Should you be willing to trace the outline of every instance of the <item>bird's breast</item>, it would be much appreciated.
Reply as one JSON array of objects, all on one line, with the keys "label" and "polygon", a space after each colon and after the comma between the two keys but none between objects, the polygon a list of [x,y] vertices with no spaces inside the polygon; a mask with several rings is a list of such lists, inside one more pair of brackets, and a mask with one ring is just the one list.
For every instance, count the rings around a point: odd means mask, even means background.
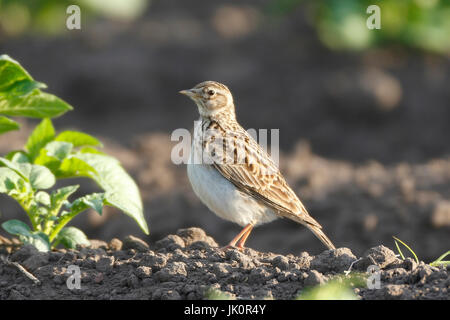
[{"label": "bird's breast", "polygon": [[218,216],[226,220],[234,222],[242,226],[244,226],[250,223],[257,225],[262,223],[269,222],[277,218],[271,209],[265,206],[257,200],[245,193],[241,191],[233,184],[219,173],[212,165],[195,162],[193,158],[201,156],[201,144],[194,138],[191,149],[190,160],[187,166],[187,171],[188,177],[194,192],[205,205]]}]

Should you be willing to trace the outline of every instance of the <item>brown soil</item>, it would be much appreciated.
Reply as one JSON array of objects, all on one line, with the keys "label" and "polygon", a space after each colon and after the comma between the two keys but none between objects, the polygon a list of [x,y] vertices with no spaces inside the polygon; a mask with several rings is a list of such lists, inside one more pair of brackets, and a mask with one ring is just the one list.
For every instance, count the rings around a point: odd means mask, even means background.
[{"label": "brown soil", "polygon": [[[354,292],[362,299],[448,299],[450,287],[449,267],[432,267],[422,262],[418,264],[411,259],[399,260],[392,251],[383,246],[371,248],[358,260],[348,247],[325,251],[313,257],[306,252],[287,256],[271,253],[264,253],[249,249],[242,251],[231,249],[225,251],[219,248],[214,240],[198,228],[181,229],[174,235],[169,235],[150,246],[140,239],[130,236],[123,241],[114,239],[108,243],[93,240],[91,246],[72,250],[58,250],[47,253],[41,253],[31,246],[26,246],[14,251],[8,260],[18,264],[13,265],[0,261],[0,299],[204,299],[210,289],[219,289],[232,298],[243,299],[293,299],[306,288],[325,283],[352,267],[352,272],[366,272],[368,266],[374,264],[381,268],[381,289],[355,288]],[[80,289],[69,289],[66,283],[71,273],[67,272],[69,265],[79,266],[81,273]],[[19,263],[40,282],[36,284],[17,268]]]},{"label": "brown soil", "polygon": [[[104,21],[83,25],[82,32],[67,32],[60,38],[33,36],[15,39],[0,39],[1,51],[20,61],[36,80],[46,83],[49,91],[68,101],[75,109],[54,121],[57,130],[73,128],[98,136],[104,143],[106,152],[118,157],[137,182],[143,197],[146,217],[151,229],[147,238],[130,218],[107,207],[101,217],[94,212],[81,213],[71,224],[85,231],[89,238],[107,240],[114,238],[123,239],[131,233],[151,244],[180,229],[198,225],[223,246],[238,233],[239,227],[215,216],[195,197],[186,177],[185,166],[175,166],[170,159],[172,145],[170,134],[176,128],[191,128],[198,115],[193,103],[177,93],[203,80],[216,80],[226,83],[234,93],[239,120],[245,128],[280,128],[281,170],[312,216],[322,224],[326,233],[338,247],[349,247],[355,256],[363,256],[368,249],[381,244],[394,249],[393,236],[397,236],[412,247],[422,261],[431,262],[450,248],[450,149],[449,102],[450,62],[448,58],[394,48],[377,49],[354,53],[330,51],[322,46],[306,18],[307,8],[301,7],[288,15],[276,18],[264,16],[264,6],[271,1],[243,0],[235,4],[198,0],[193,5],[172,0],[154,1],[144,17],[132,23]],[[299,255],[304,250],[315,256],[324,250],[321,244],[308,230],[290,221],[279,220],[255,229],[247,242],[248,246],[262,252]],[[25,121],[21,131],[0,136],[0,156],[23,146],[36,121]],[[10,219],[27,219],[23,210],[9,198],[0,194],[0,223]],[[229,35],[221,22],[228,21],[226,14],[245,14],[235,32]],[[48,258],[62,254],[67,257],[56,264],[60,273],[70,260],[81,260],[82,256],[54,252]],[[81,186],[79,194],[96,191],[96,186],[77,179]],[[8,282],[2,286],[3,294],[9,297],[11,290],[6,288],[23,285]],[[9,281],[14,268],[3,267],[3,276]],[[388,289],[360,293],[366,297]],[[134,272],[133,266],[125,263],[123,268]],[[132,289],[125,285],[131,295],[142,289]],[[181,289],[176,289],[180,296],[188,297]],[[402,292],[415,285],[414,279]],[[125,250],[125,260],[133,256]],[[273,295],[279,298],[283,295],[273,291]],[[106,250],[107,257],[115,254]],[[62,181],[66,185],[75,181]]]}]

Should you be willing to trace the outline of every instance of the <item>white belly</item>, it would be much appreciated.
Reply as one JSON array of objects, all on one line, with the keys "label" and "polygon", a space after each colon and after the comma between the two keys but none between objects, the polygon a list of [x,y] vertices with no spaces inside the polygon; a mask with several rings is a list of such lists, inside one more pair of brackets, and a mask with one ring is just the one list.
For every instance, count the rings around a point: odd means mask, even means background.
[{"label": "white belly", "polygon": [[[187,167],[187,174],[193,189],[195,193],[208,208],[221,218],[234,222],[242,226],[252,223],[254,225],[266,223],[274,220],[278,218],[273,211],[260,203],[250,196],[240,191],[230,182],[223,177],[215,168],[210,165],[202,164],[192,164],[191,160]],[[193,148],[191,150],[191,159],[192,161]]]}]

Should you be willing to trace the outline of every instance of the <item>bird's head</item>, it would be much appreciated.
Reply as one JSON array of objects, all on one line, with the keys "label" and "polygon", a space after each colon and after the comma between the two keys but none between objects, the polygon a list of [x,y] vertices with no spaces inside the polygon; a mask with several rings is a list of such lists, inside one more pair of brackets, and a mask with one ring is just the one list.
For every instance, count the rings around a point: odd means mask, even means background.
[{"label": "bird's head", "polygon": [[234,104],[232,95],[228,87],[220,83],[213,81],[206,81],[198,84],[191,89],[179,91],[180,93],[190,97],[197,105],[200,115],[203,117],[209,118],[220,113],[228,113],[234,115]]}]

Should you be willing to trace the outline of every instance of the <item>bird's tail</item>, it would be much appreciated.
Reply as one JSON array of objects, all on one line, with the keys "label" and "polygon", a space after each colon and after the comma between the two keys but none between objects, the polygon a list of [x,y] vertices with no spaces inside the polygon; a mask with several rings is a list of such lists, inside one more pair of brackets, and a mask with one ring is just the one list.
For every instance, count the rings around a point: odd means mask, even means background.
[{"label": "bird's tail", "polygon": [[313,232],[316,237],[329,249],[335,249],[334,245],[331,241],[325,234],[322,230],[322,228],[320,224],[305,211],[303,214],[299,215],[289,215],[285,217],[287,217],[306,226],[309,230]]},{"label": "bird's tail", "polygon": [[308,223],[304,224],[308,229],[312,231],[317,238],[329,249],[335,249],[335,247],[333,243],[331,241],[325,234],[322,230],[320,226],[319,227],[315,225],[307,224]]}]

